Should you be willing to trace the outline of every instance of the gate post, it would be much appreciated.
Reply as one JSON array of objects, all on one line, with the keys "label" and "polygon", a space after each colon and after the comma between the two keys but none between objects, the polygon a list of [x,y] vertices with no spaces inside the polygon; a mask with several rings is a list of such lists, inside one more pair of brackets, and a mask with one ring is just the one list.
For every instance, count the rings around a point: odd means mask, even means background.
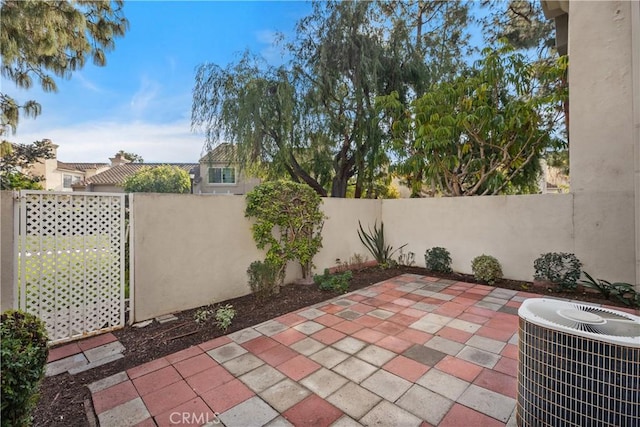
[{"label": "gate post", "polygon": [[17,309],[18,305],[17,299],[18,295],[17,290],[17,237],[18,232],[17,211],[19,204],[19,199],[17,199],[17,193],[10,191],[1,191],[0,194],[0,299],[0,310]]}]

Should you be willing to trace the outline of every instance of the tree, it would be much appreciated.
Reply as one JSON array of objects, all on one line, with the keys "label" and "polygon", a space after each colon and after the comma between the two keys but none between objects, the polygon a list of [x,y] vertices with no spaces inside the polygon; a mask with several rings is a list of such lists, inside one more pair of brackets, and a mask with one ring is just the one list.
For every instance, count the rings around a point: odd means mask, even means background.
[{"label": "tree", "polygon": [[325,217],[320,208],[322,201],[318,194],[309,187],[303,184],[280,180],[260,184],[247,194],[247,204],[245,212],[246,217],[255,218],[255,222],[252,226],[253,237],[259,249],[267,249],[266,263],[276,266],[278,280],[284,280],[287,261],[298,261],[302,267],[303,278],[309,278],[313,267],[312,259],[322,246],[322,237],[321,232]]},{"label": "tree", "polygon": [[176,166],[164,165],[155,167],[147,166],[143,166],[138,171],[127,178],[123,185],[125,192],[141,192],[164,193],[189,193],[191,186],[190,178],[186,171]]},{"label": "tree", "polygon": [[30,166],[35,163],[53,156],[53,148],[49,140],[36,141],[32,144],[14,144],[4,141],[0,144],[0,189],[5,190],[34,189],[43,189],[39,183],[42,179],[42,177],[34,175],[30,172]]},{"label": "tree", "polygon": [[133,163],[144,163],[144,159],[140,155],[133,153],[123,151],[125,150],[121,150],[116,154],[120,154],[124,159],[128,160]]},{"label": "tree", "polygon": [[535,191],[540,161],[546,149],[562,146],[563,141],[554,137],[553,130],[559,117],[557,105],[567,96],[562,90],[552,93],[540,90],[548,80],[556,79],[566,69],[566,61],[561,60],[549,67],[542,63],[528,63],[522,55],[506,46],[498,49],[486,49],[473,70],[460,76],[453,81],[436,84],[427,94],[417,100],[407,110],[398,100],[397,93],[380,99],[380,104],[392,119],[392,129],[396,151],[403,169],[412,179],[414,195],[420,195],[423,183],[427,185],[431,194],[443,194],[448,196],[485,195]]},{"label": "tree", "polygon": [[[124,0],[92,0],[79,2],[73,1],[2,0],[0,11],[2,18],[0,29],[0,38],[1,72],[4,77],[12,81],[20,88],[27,89],[33,87],[33,80],[36,79],[44,91],[52,92],[57,90],[53,76],[69,78],[72,72],[82,68],[90,56],[95,65],[102,66],[106,65],[106,53],[115,47],[114,39],[124,35],[128,27],[128,22],[122,12]],[[20,104],[13,98],[5,93],[0,93],[0,105],[2,109],[1,135],[10,128],[14,133],[19,121],[20,110],[27,116],[35,117],[40,114],[41,108],[37,102],[32,100]]]}]

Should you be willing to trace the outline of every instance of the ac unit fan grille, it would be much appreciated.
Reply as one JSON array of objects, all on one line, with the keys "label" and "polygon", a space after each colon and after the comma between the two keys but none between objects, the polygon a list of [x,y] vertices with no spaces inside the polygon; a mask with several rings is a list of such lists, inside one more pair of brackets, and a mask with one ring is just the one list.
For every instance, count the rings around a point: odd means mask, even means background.
[{"label": "ac unit fan grille", "polygon": [[640,424],[640,348],[617,345],[604,341],[571,334],[529,322],[520,318],[520,339],[517,412],[518,426],[634,426]]}]

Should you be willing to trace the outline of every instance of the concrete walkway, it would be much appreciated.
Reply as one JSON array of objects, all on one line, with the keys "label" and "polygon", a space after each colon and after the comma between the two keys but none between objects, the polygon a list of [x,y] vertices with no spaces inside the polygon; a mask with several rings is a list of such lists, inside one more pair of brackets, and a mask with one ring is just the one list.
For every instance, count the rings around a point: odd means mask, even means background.
[{"label": "concrete walkway", "polygon": [[538,295],[415,275],[403,275],[398,277],[190,348],[120,373],[90,385],[95,409],[102,427],[117,426],[213,425],[238,426],[349,426],[354,425],[403,426],[515,426],[518,307],[523,300]]}]

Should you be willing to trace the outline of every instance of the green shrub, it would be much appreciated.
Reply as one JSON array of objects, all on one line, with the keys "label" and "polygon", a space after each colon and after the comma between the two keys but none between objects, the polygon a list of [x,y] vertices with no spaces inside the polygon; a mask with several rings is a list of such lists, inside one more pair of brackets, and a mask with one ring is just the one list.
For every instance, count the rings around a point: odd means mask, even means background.
[{"label": "green shrub", "polygon": [[496,258],[488,255],[482,255],[477,257],[472,260],[472,269],[474,276],[477,280],[483,281],[489,284],[494,284],[496,280],[501,279],[503,274],[500,264]]},{"label": "green shrub", "polygon": [[269,261],[253,261],[250,265],[247,271],[249,278],[249,284],[252,291],[259,300],[263,300],[279,292],[279,283],[282,281],[281,276],[283,272],[278,265],[275,265]]},{"label": "green shrub", "polygon": [[363,228],[359,220],[359,226],[358,235],[361,241],[381,267],[384,268],[395,266],[395,262],[392,258],[393,254],[407,245],[405,244],[394,250],[392,246],[386,244],[384,233],[384,224],[381,222],[380,228],[377,227],[377,221],[374,225],[373,232],[369,227],[368,234]]},{"label": "green shrub", "polygon": [[537,280],[542,280],[551,282],[565,288],[574,289],[578,280],[580,277],[582,264],[574,254],[570,253],[559,253],[551,252],[542,254],[534,262],[535,273],[533,277]]},{"label": "green shrub", "polygon": [[236,311],[231,304],[227,304],[218,308],[216,311],[215,317],[216,321],[216,326],[224,332],[226,332],[236,314]]},{"label": "green shrub", "polygon": [[402,266],[406,266],[410,267],[414,265],[415,261],[415,253],[411,251],[405,253],[401,247],[399,250],[398,260],[397,263]]},{"label": "green shrub", "polygon": [[346,271],[342,273],[330,274],[328,269],[325,269],[323,275],[314,275],[314,282],[318,285],[320,290],[327,291],[334,291],[342,293],[346,293],[349,287],[349,281],[352,277],[352,271]]},{"label": "green shrub", "polygon": [[618,282],[612,283],[602,279],[595,279],[585,271],[584,274],[587,279],[580,282],[584,287],[597,290],[607,299],[615,299],[626,305],[633,307],[640,308],[640,295],[630,283]]},{"label": "green shrub", "polygon": [[446,273],[452,273],[451,265],[452,261],[448,250],[442,247],[434,247],[425,251],[425,265],[427,269],[432,271]]},{"label": "green shrub", "polygon": [[1,412],[2,426],[27,426],[31,424],[31,411],[35,408],[38,398],[38,386],[44,376],[47,357],[48,357],[47,336],[44,323],[34,315],[20,311],[9,310],[1,314],[0,338],[1,376]]}]

